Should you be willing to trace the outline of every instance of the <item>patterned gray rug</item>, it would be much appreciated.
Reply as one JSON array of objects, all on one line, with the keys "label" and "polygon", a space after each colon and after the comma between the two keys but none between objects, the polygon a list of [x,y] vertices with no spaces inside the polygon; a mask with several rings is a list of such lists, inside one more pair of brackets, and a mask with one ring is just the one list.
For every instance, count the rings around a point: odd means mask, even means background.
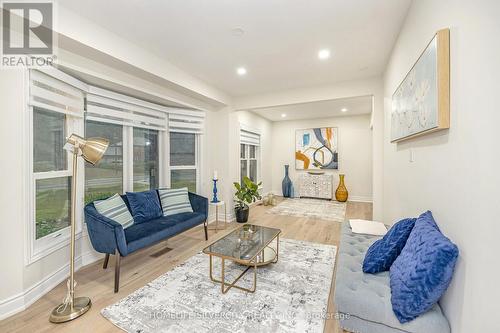
[{"label": "patterned gray rug", "polygon": [[299,198],[301,199],[295,198],[291,199],[286,199],[276,206],[266,211],[271,214],[296,216],[301,217],[311,217],[330,221],[341,222],[345,222],[346,203],[334,201],[317,199]]},{"label": "patterned gray rug", "polygon": [[[208,275],[209,269],[208,255],[200,253],[118,302],[103,309],[101,313],[115,325],[128,332],[216,332],[323,332],[325,317],[337,250],[335,246],[285,239],[280,239],[280,255],[278,263],[258,268],[257,289],[255,293],[247,293],[234,288],[230,289],[227,294],[221,294],[220,285],[211,281]],[[231,263],[226,279],[236,277],[243,266]],[[253,275],[251,270],[237,283],[251,288]],[[214,258],[214,276],[220,279],[220,259]]]}]

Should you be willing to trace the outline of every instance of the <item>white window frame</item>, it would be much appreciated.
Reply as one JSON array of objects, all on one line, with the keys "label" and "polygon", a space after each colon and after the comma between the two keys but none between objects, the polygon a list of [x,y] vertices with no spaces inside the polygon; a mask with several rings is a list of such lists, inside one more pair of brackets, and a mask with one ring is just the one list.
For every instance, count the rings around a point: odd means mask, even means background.
[{"label": "white window frame", "polygon": [[[257,184],[262,181],[261,177],[262,145],[262,134],[260,130],[251,126],[247,125],[243,123],[240,123],[240,135],[242,131],[250,132],[259,135],[259,145],[254,145],[256,148],[255,159],[250,159],[249,154],[249,148],[250,144],[243,143],[240,138],[238,152],[239,150],[239,158],[240,164],[238,168],[239,181],[241,182],[242,175],[241,174],[241,160],[247,160],[247,177],[249,177],[250,171],[250,160],[257,160],[257,172],[255,184],[256,182]],[[241,158],[241,145],[246,145],[246,151],[245,158]],[[264,188],[262,184],[259,188],[260,189]]]},{"label": "white window frame", "polygon": [[201,140],[201,134],[193,133],[186,133],[189,134],[193,134],[195,137],[195,165],[183,166],[172,166],[170,163],[170,133],[175,133],[175,131],[168,131],[166,147],[167,146],[169,151],[165,151],[168,157],[168,172],[167,187],[171,189],[171,181],[172,171],[177,170],[195,170],[196,178],[196,188],[195,190],[198,194],[201,190],[201,185],[200,187],[201,181],[200,164]]},{"label": "white window frame", "polygon": [[[127,132],[128,137],[126,150],[128,151],[127,156],[129,157],[126,162],[129,162],[129,181],[126,182],[127,187],[124,186],[124,191],[135,191],[133,188],[133,174],[134,170],[133,155],[133,141],[134,137],[133,136],[134,128],[143,129],[146,128],[131,126],[123,126],[128,128]],[[155,129],[150,129],[158,132],[158,159],[159,163],[158,168],[158,187],[162,187],[163,178],[162,173],[163,175],[164,165],[163,138],[165,134],[168,130],[164,131]]]},{"label": "white window frame", "polygon": [[[241,166],[241,161],[246,161],[247,165],[247,172],[246,176],[250,178],[250,161],[254,160],[257,161],[256,179],[252,181],[256,182],[254,183],[259,183],[260,181],[260,146],[252,145],[248,144],[240,143],[240,168],[239,172],[240,176],[240,182],[241,180],[241,171],[242,173]],[[253,158],[250,157],[250,146],[254,146],[255,148],[255,157]],[[243,159],[241,156],[241,145],[245,146],[245,156]]]},{"label": "white window frame", "polygon": [[[127,127],[129,126],[124,126],[120,124],[115,124],[101,121],[92,119],[94,120],[88,120],[96,123],[103,124],[117,125],[122,127],[122,153],[123,167],[122,172],[123,176],[122,180],[122,184],[123,194],[127,191],[131,191],[128,180],[128,159],[127,161],[128,156],[131,156],[128,151],[129,147],[128,143],[129,141],[127,134],[128,134]],[[86,192],[85,181],[86,183],[85,174],[85,170],[83,170],[83,191],[84,199]],[[87,119],[84,119],[84,127],[85,129]],[[88,166],[84,163],[85,168]]]},{"label": "white window frame", "polygon": [[[123,164],[123,182],[122,187],[124,193],[128,191],[134,191],[133,186],[133,172],[134,168],[133,157],[133,131],[135,127],[119,124],[118,125],[122,126]],[[164,149],[165,145],[164,140],[168,131],[164,131],[158,130],[158,144],[159,166],[159,177],[158,181],[159,187],[164,186],[166,168],[165,153]],[[104,124],[109,123],[93,119],[90,121]],[[85,185],[84,183],[83,188],[85,194]]]},{"label": "white window frame", "polygon": [[[67,165],[66,170],[42,172],[34,172],[33,166],[34,138],[33,124],[34,108],[26,103],[27,107],[28,118],[28,159],[29,180],[28,187],[28,206],[29,208],[27,228],[27,247],[25,262],[28,265],[39,260],[53,252],[69,244],[70,236],[70,226],[64,228],[36,240],[36,181],[44,179],[49,179],[67,177],[72,177],[72,171],[73,161],[70,153],[66,151]],[[78,240],[82,234],[83,186],[77,186],[76,204],[76,214],[75,233]],[[83,135],[83,118],[65,114],[66,124],[66,136],[72,133]],[[78,184],[82,184],[84,179],[83,162],[80,158],[78,161],[79,165],[77,177]],[[39,108],[47,112],[57,112]],[[71,211],[69,217],[71,221]],[[29,85],[29,76],[27,81]]]}]

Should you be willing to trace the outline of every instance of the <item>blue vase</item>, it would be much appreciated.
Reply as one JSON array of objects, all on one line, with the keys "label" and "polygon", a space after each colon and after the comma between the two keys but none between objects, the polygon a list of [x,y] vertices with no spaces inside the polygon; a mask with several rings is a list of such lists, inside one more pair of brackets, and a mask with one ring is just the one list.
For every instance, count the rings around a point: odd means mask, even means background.
[{"label": "blue vase", "polygon": [[282,182],[282,189],[283,197],[290,197],[291,195],[291,191],[292,183],[290,178],[289,177],[289,165],[285,165],[285,174],[284,178]]}]

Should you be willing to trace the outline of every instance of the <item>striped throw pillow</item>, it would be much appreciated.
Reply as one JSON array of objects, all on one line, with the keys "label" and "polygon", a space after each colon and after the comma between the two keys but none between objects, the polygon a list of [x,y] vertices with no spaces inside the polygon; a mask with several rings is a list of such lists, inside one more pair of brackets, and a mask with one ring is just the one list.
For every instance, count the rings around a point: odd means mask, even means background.
[{"label": "striped throw pillow", "polygon": [[97,211],[104,216],[117,222],[121,224],[124,229],[133,225],[134,221],[132,216],[127,207],[125,203],[119,194],[116,194],[111,197],[107,199],[94,202],[94,205]]},{"label": "striped throw pillow", "polygon": [[163,210],[163,215],[166,216],[172,215],[185,212],[193,212],[189,199],[187,186],[183,188],[175,189],[160,189],[158,190],[162,208]]}]

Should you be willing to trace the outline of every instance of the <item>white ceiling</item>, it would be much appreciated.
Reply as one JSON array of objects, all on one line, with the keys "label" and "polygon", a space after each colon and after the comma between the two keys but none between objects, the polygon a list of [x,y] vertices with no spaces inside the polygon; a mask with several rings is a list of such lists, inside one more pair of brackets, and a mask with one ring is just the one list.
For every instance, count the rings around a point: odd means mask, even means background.
[{"label": "white ceiling", "polygon": [[[358,97],[338,99],[314,102],[289,105],[250,110],[253,112],[269,120],[274,121],[301,120],[306,119],[325,118],[339,116],[348,116],[366,114],[370,114],[372,110],[372,96],[361,96],[363,97]],[[345,112],[340,111],[344,108],[348,110]],[[286,114],[286,117],[282,117],[282,114]]]},{"label": "white ceiling", "polygon": [[[130,1],[114,0],[66,0],[59,4],[146,49],[164,58],[185,71],[234,96],[249,95],[309,86],[326,84],[378,75],[383,71],[411,0],[238,0],[167,0]],[[329,48],[333,55],[326,61],[318,60],[317,53],[320,48]],[[236,76],[235,69],[243,65],[249,73],[244,77]],[[234,28],[243,29],[244,33],[239,37]]]}]

